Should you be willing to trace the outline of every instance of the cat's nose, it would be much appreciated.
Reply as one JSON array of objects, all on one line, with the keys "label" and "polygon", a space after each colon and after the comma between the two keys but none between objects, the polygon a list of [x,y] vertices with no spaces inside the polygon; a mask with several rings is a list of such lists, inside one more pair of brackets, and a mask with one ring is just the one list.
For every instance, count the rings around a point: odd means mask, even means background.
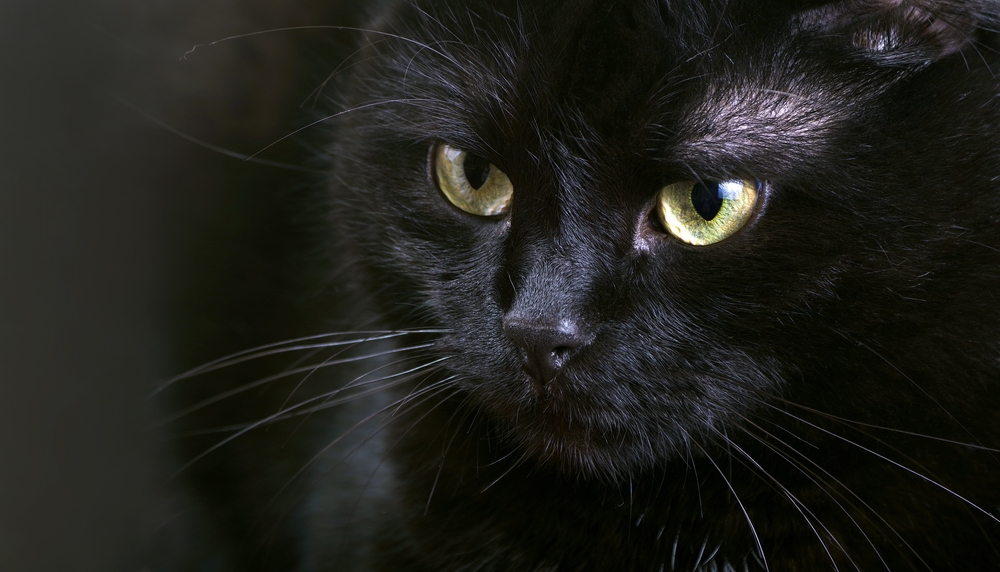
[{"label": "cat's nose", "polygon": [[586,344],[589,337],[578,324],[571,320],[561,320],[557,322],[548,322],[509,316],[504,319],[504,334],[517,344],[526,354],[525,369],[535,380],[543,384],[550,382],[563,367],[572,351]]}]

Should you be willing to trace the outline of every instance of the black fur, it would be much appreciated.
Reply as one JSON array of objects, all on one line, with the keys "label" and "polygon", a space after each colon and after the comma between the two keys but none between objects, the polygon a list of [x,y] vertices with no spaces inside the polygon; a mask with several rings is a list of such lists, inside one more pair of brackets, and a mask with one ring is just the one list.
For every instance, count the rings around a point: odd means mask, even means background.
[{"label": "black fur", "polygon": [[[318,327],[415,333],[321,349],[293,365],[322,365],[313,374],[242,387],[284,365],[265,357],[226,368],[216,380],[187,391],[188,405],[238,387],[242,391],[179,417],[186,429],[242,423],[240,431],[191,441],[195,462],[184,470],[199,484],[228,537],[233,568],[325,570],[986,570],[1000,567],[1000,385],[1000,281],[1000,154],[995,1],[950,2],[548,1],[415,1],[382,6],[337,85],[329,186],[299,203],[319,220],[288,249],[298,257],[285,291],[313,288],[278,319],[257,322],[259,331],[301,332]],[[658,190],[679,179],[763,180],[764,200],[753,220],[733,237],[712,246],[691,247],[667,235],[651,213]],[[429,157],[441,141],[484,157],[508,175],[515,189],[509,215],[477,218],[452,207],[435,187]],[[577,339],[554,380],[540,384],[524,371],[526,356],[503,328],[513,317],[528,323],[571,322]],[[386,389],[333,408],[323,404],[342,397],[367,382]]]}]

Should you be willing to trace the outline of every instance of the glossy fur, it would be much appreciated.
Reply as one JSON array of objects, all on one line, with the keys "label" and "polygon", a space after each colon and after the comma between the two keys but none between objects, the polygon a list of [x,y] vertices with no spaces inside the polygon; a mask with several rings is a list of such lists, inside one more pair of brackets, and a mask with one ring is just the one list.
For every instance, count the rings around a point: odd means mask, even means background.
[{"label": "glossy fur", "polygon": [[[282,235],[299,277],[273,287],[272,299],[296,299],[280,317],[256,320],[260,342],[333,329],[416,333],[322,337],[318,342],[370,340],[323,348],[286,344],[281,354],[232,365],[185,394],[184,407],[240,387],[241,391],[178,417],[184,430],[245,424],[191,441],[190,474],[214,514],[233,569],[473,571],[984,570],[1000,568],[1000,182],[1000,91],[996,1],[773,2],[672,0],[455,2],[414,0],[380,6],[335,84],[328,184],[299,203],[310,230]],[[670,237],[655,219],[652,202],[664,184],[697,179],[755,178],[764,182],[764,200],[748,226],[720,244],[695,248]],[[436,188],[428,158],[441,141],[484,157],[507,174],[515,187],[509,215],[478,218],[452,207]],[[571,332],[553,379],[533,377],[519,327]],[[284,367],[303,370],[270,386],[262,380]],[[385,387],[334,407],[330,400]]]}]

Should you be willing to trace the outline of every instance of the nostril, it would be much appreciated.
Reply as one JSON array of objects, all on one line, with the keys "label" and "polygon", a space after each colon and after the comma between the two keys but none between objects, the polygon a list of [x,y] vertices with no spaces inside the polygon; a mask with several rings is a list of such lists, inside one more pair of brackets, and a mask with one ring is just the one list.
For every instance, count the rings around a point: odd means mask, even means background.
[{"label": "nostril", "polygon": [[509,315],[504,321],[504,334],[519,346],[525,353],[525,369],[533,378],[542,383],[550,382],[562,368],[573,350],[585,345],[588,339],[576,322],[569,320],[551,321],[525,319]]},{"label": "nostril", "polygon": [[570,352],[574,349],[574,347],[564,346],[558,346],[551,351],[555,356],[559,358],[563,358],[567,357]]}]

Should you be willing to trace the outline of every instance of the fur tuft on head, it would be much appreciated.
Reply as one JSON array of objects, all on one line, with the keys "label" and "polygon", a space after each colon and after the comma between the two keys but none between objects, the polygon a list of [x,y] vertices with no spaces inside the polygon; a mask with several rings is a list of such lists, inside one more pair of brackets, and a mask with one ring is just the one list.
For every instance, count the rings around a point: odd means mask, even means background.
[{"label": "fur tuft on head", "polygon": [[976,43],[979,32],[995,30],[1000,22],[1000,2],[992,0],[850,0],[831,4],[806,12],[801,22],[808,28],[815,28],[829,34],[846,38],[852,46],[880,64],[905,66],[924,65],[959,52],[969,45]]}]

